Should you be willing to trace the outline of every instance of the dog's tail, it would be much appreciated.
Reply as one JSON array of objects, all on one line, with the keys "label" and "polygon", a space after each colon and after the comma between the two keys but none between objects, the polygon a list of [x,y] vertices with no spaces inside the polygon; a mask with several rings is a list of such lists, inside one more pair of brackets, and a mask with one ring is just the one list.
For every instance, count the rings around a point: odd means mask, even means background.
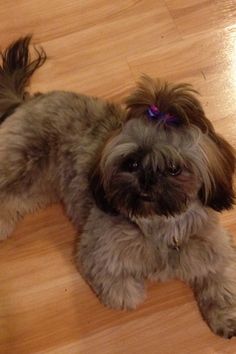
[{"label": "dog's tail", "polygon": [[43,48],[34,48],[35,53],[35,57],[32,61],[29,48],[31,36],[27,36],[22,38],[21,38],[14,42],[5,50],[0,53],[1,62],[0,69],[0,123],[2,123],[7,116],[14,112],[15,108],[21,104],[25,100],[28,95],[26,88],[29,84],[30,78],[36,70],[43,65],[47,57]]}]

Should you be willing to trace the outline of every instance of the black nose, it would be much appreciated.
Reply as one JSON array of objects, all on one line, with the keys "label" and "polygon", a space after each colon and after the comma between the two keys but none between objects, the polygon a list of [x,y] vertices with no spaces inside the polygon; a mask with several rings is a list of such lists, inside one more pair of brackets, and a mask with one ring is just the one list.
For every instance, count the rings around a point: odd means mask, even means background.
[{"label": "black nose", "polygon": [[140,177],[140,186],[143,191],[149,191],[152,187],[157,181],[157,178],[155,174],[152,170],[148,170],[146,171],[142,171],[142,173]]}]

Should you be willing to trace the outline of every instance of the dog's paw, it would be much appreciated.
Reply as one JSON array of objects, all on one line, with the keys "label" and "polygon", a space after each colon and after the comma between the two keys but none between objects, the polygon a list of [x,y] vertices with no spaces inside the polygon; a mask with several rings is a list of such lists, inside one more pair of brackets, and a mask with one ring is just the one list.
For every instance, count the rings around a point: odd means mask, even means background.
[{"label": "dog's paw", "polygon": [[105,291],[102,292],[99,296],[100,301],[106,306],[113,309],[122,310],[130,310],[135,309],[138,305],[144,301],[146,293],[143,283],[138,281],[131,277],[125,279],[120,279],[112,283],[110,287]]},{"label": "dog's paw", "polygon": [[236,309],[230,309],[229,308],[222,310],[223,309],[218,310],[216,309],[213,316],[211,316],[211,320],[208,323],[213,332],[218,335],[227,339],[231,339],[232,337],[236,336]]},{"label": "dog's paw", "polygon": [[226,327],[219,327],[215,333],[218,335],[227,339],[231,339],[232,337],[236,336],[236,320],[235,323]]}]

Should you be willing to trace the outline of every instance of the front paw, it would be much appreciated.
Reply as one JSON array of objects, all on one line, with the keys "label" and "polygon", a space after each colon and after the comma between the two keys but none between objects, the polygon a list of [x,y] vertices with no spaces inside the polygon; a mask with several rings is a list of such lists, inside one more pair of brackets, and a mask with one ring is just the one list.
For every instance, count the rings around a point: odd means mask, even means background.
[{"label": "front paw", "polygon": [[231,339],[234,336],[236,336],[236,308],[231,308],[221,309],[215,308],[215,309],[210,312],[212,312],[210,318],[206,319],[210,327],[214,333],[218,335],[227,339]]},{"label": "front paw", "polygon": [[124,278],[114,280],[109,284],[103,284],[103,288],[102,292],[98,293],[98,296],[101,302],[106,306],[113,309],[123,310],[130,310],[135,309],[138,305],[144,301],[146,293],[143,282],[137,280],[132,277],[127,277],[129,278],[123,279]]}]

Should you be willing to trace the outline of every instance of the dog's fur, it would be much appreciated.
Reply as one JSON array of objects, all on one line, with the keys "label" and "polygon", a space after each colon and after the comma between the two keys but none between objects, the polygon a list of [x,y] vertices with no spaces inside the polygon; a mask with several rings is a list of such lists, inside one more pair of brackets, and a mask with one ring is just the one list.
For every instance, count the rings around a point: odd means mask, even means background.
[{"label": "dog's fur", "polygon": [[[235,250],[230,237],[219,224],[217,212],[231,208],[234,202],[233,177],[235,166],[235,157],[233,149],[215,130],[205,115],[192,87],[186,84],[172,85],[144,76],[135,91],[126,99],[126,108],[93,97],[58,91],[30,96],[25,89],[33,72],[47,59],[43,49],[36,50],[36,59],[31,61],[29,53],[30,36],[14,42],[2,55],[3,62],[0,72],[0,119],[2,123],[0,131],[0,198],[2,207],[0,213],[0,237],[4,240],[13,230],[16,222],[25,214],[59,199],[63,202],[68,215],[81,234],[78,250],[77,259],[80,271],[103,303],[113,308],[123,309],[134,309],[145,297],[145,279],[165,280],[176,277],[188,283],[192,287],[203,317],[214,332],[228,338],[236,335],[236,263]],[[161,111],[177,116],[180,124],[173,126],[160,122],[149,121],[146,113],[149,105],[157,104]]]}]

